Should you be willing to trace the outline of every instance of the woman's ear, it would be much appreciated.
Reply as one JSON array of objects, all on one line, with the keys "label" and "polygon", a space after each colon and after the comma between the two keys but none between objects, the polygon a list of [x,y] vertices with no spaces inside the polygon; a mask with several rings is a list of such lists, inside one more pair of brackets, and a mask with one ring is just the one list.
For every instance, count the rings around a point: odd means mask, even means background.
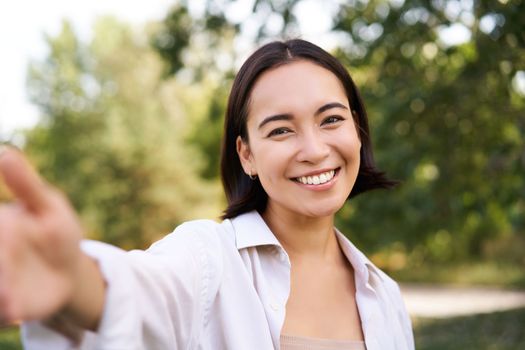
[{"label": "woman's ear", "polygon": [[256,175],[256,173],[253,173],[254,166],[252,162],[252,157],[248,142],[245,142],[239,135],[236,140],[236,147],[239,158],[242,166],[245,173],[250,176],[252,175]]}]

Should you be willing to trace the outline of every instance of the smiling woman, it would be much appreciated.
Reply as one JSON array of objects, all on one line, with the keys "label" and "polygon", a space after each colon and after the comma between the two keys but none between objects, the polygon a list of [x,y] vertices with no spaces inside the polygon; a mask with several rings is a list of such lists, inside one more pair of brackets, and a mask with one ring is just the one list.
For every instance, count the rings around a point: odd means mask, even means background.
[{"label": "smiling woman", "polygon": [[[223,183],[229,204],[223,217],[230,218],[250,210],[262,211],[266,208],[267,194],[259,181],[251,182],[246,178],[237,153],[239,149],[239,139],[248,144],[249,111],[256,116],[250,120],[252,125],[258,117],[257,131],[254,131],[254,137],[271,127],[266,136],[280,139],[293,129],[275,126],[276,122],[298,122],[308,106],[312,109],[305,112],[311,115],[310,119],[312,123],[322,124],[324,130],[338,129],[339,124],[352,125],[362,146],[359,152],[359,160],[355,163],[359,168],[357,177],[348,188],[351,197],[374,188],[392,188],[397,182],[388,180],[383,173],[377,170],[374,162],[366,111],[357,88],[345,68],[332,56],[323,50],[305,41],[295,40],[284,43],[276,43],[268,45],[254,53],[241,68],[233,85],[227,111],[221,168]],[[304,141],[304,125],[297,139]],[[299,107],[298,114],[292,113],[292,109]],[[335,110],[340,113],[336,115],[329,114]],[[301,63],[298,68],[290,63]],[[281,67],[286,68],[283,73],[277,68]],[[311,145],[307,142],[298,148]],[[348,142],[352,137],[343,140]],[[330,100],[337,96],[338,100]]]},{"label": "smiling woman", "polygon": [[145,251],[126,252],[100,242],[82,240],[78,221],[64,197],[42,181],[19,153],[9,149],[0,154],[0,173],[22,204],[0,206],[0,316],[5,319],[22,319],[25,347],[31,349],[69,349],[77,345],[87,349],[414,349],[412,330],[397,284],[376,267],[343,235],[334,227],[334,215],[350,197],[375,188],[389,188],[395,184],[376,169],[373,158],[366,113],[357,89],[345,69],[337,60],[317,46],[302,40],[268,43],[250,56],[240,70],[234,82],[227,109],[222,152],[221,173],[228,203],[221,223],[205,220],[187,222]]}]

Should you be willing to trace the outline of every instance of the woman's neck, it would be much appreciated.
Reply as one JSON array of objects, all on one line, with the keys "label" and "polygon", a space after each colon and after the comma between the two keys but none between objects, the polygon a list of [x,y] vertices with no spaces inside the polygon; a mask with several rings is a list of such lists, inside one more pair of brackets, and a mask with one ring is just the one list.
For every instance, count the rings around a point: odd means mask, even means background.
[{"label": "woman's neck", "polygon": [[334,215],[323,217],[309,217],[274,207],[268,206],[262,216],[266,223],[282,245],[288,254],[291,260],[303,259],[314,260],[339,260],[340,250],[334,230]]}]

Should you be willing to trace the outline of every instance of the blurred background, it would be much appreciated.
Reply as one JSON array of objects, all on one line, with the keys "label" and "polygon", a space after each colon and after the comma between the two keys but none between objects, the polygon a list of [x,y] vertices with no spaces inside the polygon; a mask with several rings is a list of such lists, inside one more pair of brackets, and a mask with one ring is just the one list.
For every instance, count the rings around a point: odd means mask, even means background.
[{"label": "blurred background", "polygon": [[[381,268],[401,282],[413,317],[418,349],[525,349],[525,181],[525,0],[274,0],[139,1],[72,2],[23,0],[13,4],[0,4],[2,55],[0,90],[0,141],[19,145],[48,180],[66,192],[83,219],[88,236],[127,248],[144,248],[183,221],[195,218],[218,218],[225,204],[217,172],[224,110],[232,79],[243,60],[257,47],[271,40],[298,37],[313,41],[338,57],[347,67],[362,92],[368,110],[377,163],[390,177],[403,181],[396,190],[367,193],[350,201],[337,216],[337,226]],[[20,349],[17,327],[0,330],[0,349]],[[473,307],[466,312],[455,312],[471,300],[492,301],[493,308]],[[424,306],[452,310],[448,313],[427,311]],[[0,183],[0,198],[10,198]]]}]

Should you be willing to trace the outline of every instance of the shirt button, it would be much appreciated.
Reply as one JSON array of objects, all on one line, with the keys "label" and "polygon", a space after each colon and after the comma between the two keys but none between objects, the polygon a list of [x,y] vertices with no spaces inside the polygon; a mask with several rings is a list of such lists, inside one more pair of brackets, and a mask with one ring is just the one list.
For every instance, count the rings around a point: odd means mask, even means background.
[{"label": "shirt button", "polygon": [[271,303],[270,304],[270,308],[274,311],[278,311],[279,309],[279,305],[277,303],[273,302]]}]

